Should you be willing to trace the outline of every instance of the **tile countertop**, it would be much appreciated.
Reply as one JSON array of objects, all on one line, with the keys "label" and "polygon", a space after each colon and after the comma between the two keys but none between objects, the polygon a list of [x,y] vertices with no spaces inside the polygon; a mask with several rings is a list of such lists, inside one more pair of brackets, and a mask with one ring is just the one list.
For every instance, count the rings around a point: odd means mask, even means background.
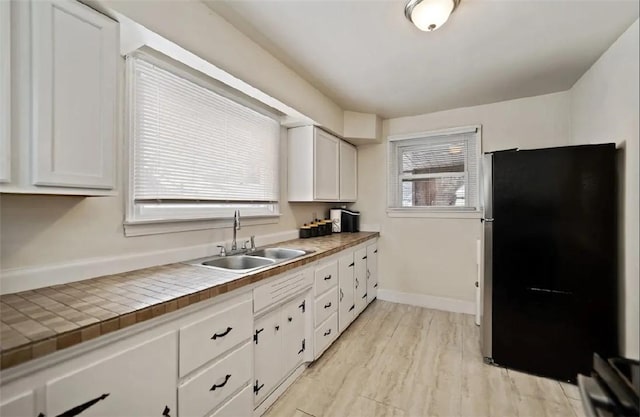
[{"label": "tile countertop", "polygon": [[5,369],[103,335],[245,286],[315,261],[379,236],[379,232],[358,232],[360,233],[339,234],[307,239],[296,239],[266,246],[313,250],[313,253],[278,264],[272,267],[243,275],[180,263],[153,267],[112,275],[0,296],[0,369]]}]

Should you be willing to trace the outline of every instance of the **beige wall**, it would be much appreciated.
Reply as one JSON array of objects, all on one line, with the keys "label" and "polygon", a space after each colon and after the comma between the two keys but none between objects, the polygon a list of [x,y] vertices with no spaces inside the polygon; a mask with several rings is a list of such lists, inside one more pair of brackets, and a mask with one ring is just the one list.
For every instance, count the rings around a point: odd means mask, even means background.
[{"label": "beige wall", "polygon": [[[232,238],[231,227],[226,228],[133,237],[125,237],[123,231],[124,209],[124,197],[121,190],[116,197],[84,197],[0,194],[0,279],[3,271],[15,268],[36,268],[76,262],[145,253],[199,245],[212,244],[211,253],[215,252],[214,243]],[[243,226],[237,236],[245,238],[251,235],[263,235],[296,229],[300,225],[311,220],[314,212],[320,215],[328,215],[329,204],[287,203],[286,166],[286,130],[282,129],[283,137],[281,149],[281,216],[278,223],[258,226]]]},{"label": "beige wall", "polygon": [[379,224],[381,233],[379,244],[380,252],[380,288],[389,290],[450,298],[473,302],[475,298],[475,283],[477,275],[476,258],[476,242],[481,236],[481,222],[477,219],[426,218],[389,218],[386,213],[387,153],[386,136],[391,135],[428,131],[452,127],[482,124],[482,150],[489,151],[518,147],[527,148],[566,145],[570,139],[569,95],[565,92],[416,116],[385,120],[383,124],[384,144],[359,147],[359,199],[354,208],[362,211],[362,224]]},{"label": "beige wall", "polygon": [[99,9],[109,9],[122,14],[206,60],[254,87],[268,94],[309,117],[321,125],[341,135],[343,126],[343,110],[330,99],[309,83],[201,2],[192,0],[142,1],[137,0],[86,0]]},{"label": "beige wall", "polygon": [[639,340],[639,281],[640,277],[639,258],[640,254],[639,237],[639,160],[640,156],[638,127],[639,121],[639,24],[637,20],[602,56],[581,78],[570,91],[571,104],[572,138],[575,144],[588,143],[615,142],[622,149],[620,169],[621,177],[620,190],[620,278],[624,317],[624,328],[623,355],[638,359],[640,355]]}]

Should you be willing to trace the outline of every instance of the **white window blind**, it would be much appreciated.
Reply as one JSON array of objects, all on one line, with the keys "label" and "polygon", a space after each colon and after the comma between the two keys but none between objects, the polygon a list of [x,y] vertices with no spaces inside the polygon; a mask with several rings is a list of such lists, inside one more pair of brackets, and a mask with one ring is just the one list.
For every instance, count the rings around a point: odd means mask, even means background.
[{"label": "white window blind", "polygon": [[445,210],[479,210],[478,185],[478,166],[479,150],[478,133],[474,130],[459,133],[427,135],[389,141],[389,208],[423,208]]},{"label": "white window blind", "polygon": [[132,159],[131,194],[134,203],[133,218],[141,220],[158,219],[193,219],[227,217],[237,208],[244,208],[243,215],[263,215],[276,214],[279,194],[279,150],[280,124],[274,119],[221,95],[179,71],[140,56],[128,56],[127,60],[130,86],[130,118]]}]

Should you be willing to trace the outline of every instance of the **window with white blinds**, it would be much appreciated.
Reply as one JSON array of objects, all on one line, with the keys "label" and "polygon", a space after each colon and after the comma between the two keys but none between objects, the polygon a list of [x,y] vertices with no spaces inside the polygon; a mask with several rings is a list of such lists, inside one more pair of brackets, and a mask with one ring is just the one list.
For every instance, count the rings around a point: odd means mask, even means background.
[{"label": "window with white blinds", "polygon": [[417,209],[439,211],[447,210],[466,211],[479,211],[479,172],[480,134],[478,128],[466,128],[441,132],[389,139],[389,209]]},{"label": "window with white blinds", "polygon": [[128,74],[131,160],[130,193],[133,205],[128,221],[156,221],[206,219],[232,216],[235,209],[240,208],[243,216],[266,216],[278,214],[279,181],[279,153],[280,123],[273,118],[221,95],[193,76],[150,57],[134,55],[127,57]]}]

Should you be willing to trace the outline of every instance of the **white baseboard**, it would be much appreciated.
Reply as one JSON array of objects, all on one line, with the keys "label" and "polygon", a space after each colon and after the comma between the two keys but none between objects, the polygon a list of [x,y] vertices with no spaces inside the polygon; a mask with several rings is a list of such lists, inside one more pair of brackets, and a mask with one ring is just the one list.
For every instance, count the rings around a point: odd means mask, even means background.
[{"label": "white baseboard", "polygon": [[[212,242],[208,244],[154,251],[99,258],[90,258],[63,264],[46,265],[34,267],[9,269],[0,271],[0,294],[11,293],[87,279],[105,275],[116,274],[154,266],[186,261],[213,255],[217,253],[216,245],[225,243],[228,247],[230,242]],[[296,229],[282,232],[256,237],[256,245],[261,246],[297,238],[299,233]]]},{"label": "white baseboard", "polygon": [[384,289],[378,289],[377,298],[381,300],[439,310],[451,312],[468,314],[472,315],[475,314],[476,306],[474,302],[467,301],[450,298],[433,296],[421,294],[406,293],[402,292]]}]

